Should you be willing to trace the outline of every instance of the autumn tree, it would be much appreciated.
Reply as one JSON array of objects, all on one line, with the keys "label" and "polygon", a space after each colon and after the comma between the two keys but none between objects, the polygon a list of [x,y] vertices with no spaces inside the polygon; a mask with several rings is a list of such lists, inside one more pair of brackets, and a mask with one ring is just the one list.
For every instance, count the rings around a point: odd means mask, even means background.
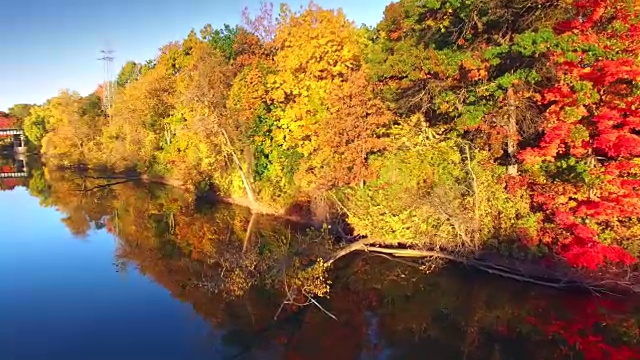
[{"label": "autumn tree", "polygon": [[374,96],[372,86],[367,80],[365,71],[361,70],[351,74],[344,82],[333,86],[327,101],[329,105],[328,114],[322,125],[317,132],[318,149],[314,153],[314,157],[307,162],[303,162],[302,171],[313,174],[317,181],[328,188],[347,185],[362,185],[362,181],[375,179],[377,175],[374,170],[369,164],[369,156],[373,153],[382,151],[386,146],[382,131],[390,125],[393,119],[385,104]]},{"label": "autumn tree", "polygon": [[22,128],[24,120],[29,114],[32,107],[36,106],[32,104],[17,104],[8,109],[8,113],[12,116],[17,119],[17,126],[21,128]]},{"label": "autumn tree", "polygon": [[[304,191],[313,191],[324,187],[328,184],[345,184],[356,183],[365,178],[368,154],[381,148],[376,130],[389,121],[390,117],[383,104],[376,102],[366,84],[362,60],[363,49],[365,40],[341,11],[325,10],[312,3],[308,8],[295,12],[285,7],[280,14],[272,46],[277,50],[273,59],[273,65],[254,68],[243,74],[243,81],[252,81],[255,88],[264,89],[267,99],[255,108],[267,110],[256,115],[255,131],[256,145],[259,149],[256,160],[258,178],[271,183],[296,183]],[[344,158],[355,159],[353,166],[357,168],[347,176],[332,173],[332,162],[330,154],[337,154]],[[348,113],[347,107],[357,104],[368,111]],[[364,86],[364,93],[360,96],[353,90],[358,86]],[[337,132],[341,133],[342,140],[337,140]],[[343,99],[333,94],[344,94]],[[350,118],[337,120],[342,115]]]},{"label": "autumn tree", "polygon": [[95,94],[83,97],[77,93],[64,90],[57,96],[50,99],[42,105],[32,107],[29,114],[24,121],[24,130],[28,138],[37,145],[42,145],[44,154],[53,162],[59,162],[63,164],[70,164],[83,163],[87,160],[87,156],[91,156],[96,153],[95,142],[100,133],[104,116],[100,103],[100,98]]},{"label": "autumn tree", "polygon": [[34,106],[30,111],[29,115],[25,119],[23,125],[25,133],[29,140],[35,144],[40,145],[42,140],[47,133],[46,120],[46,112],[42,106]]},{"label": "autumn tree", "polygon": [[559,23],[555,27],[565,46],[549,51],[558,83],[543,92],[542,102],[547,108],[542,126],[544,134],[536,146],[521,152],[520,158],[531,167],[529,185],[533,200],[540,206],[549,224],[536,234],[532,234],[535,240],[551,246],[572,265],[593,269],[615,262],[625,264],[635,263],[640,250],[637,238],[640,233],[640,184],[638,180],[640,173],[640,113],[637,109],[640,102],[640,64],[638,60],[640,49],[640,19],[637,1],[590,0],[575,2],[575,14],[571,19]]},{"label": "autumn tree", "polygon": [[216,153],[221,153],[228,156],[241,180],[246,195],[252,203],[256,202],[250,179],[241,160],[242,144],[235,140],[232,123],[226,108],[227,98],[233,77],[233,70],[220,51],[204,42],[201,42],[193,48],[191,59],[178,80],[180,90],[179,95],[180,106],[186,118],[185,136],[198,136],[200,147],[206,146],[208,152],[201,155],[203,163],[207,163],[211,166],[219,166],[219,164],[214,164],[212,160],[216,158]]},{"label": "autumn tree", "polygon": [[503,165],[509,165],[509,172],[517,172],[515,158],[520,140],[529,141],[536,136],[536,125],[540,117],[536,88],[547,80],[548,74],[544,57],[540,56],[554,37],[550,25],[566,11],[563,2],[542,0],[535,3],[527,0],[429,1],[403,0],[387,5],[384,17],[372,35],[373,45],[368,52],[368,60],[373,70],[374,79],[383,86],[382,94],[393,104],[398,115],[408,118],[415,115],[421,115],[430,126],[440,126],[445,131],[463,132],[464,136],[492,154]]},{"label": "autumn tree", "polygon": [[0,112],[0,129],[9,129],[17,127],[17,119],[10,114],[4,112]]},{"label": "autumn tree", "polygon": [[142,64],[137,63],[133,61],[128,61],[122,68],[118,74],[116,79],[116,83],[118,87],[124,87],[131,83],[139,78],[142,68]]},{"label": "autumn tree", "polygon": [[120,169],[131,167],[137,167],[141,170],[150,170],[151,162],[154,153],[159,150],[163,142],[171,141],[170,117],[174,108],[176,83],[173,77],[175,58],[175,54],[179,49],[178,44],[169,44],[162,49],[156,65],[137,80],[115,94],[113,106],[109,119],[101,135],[102,152],[105,164]]}]

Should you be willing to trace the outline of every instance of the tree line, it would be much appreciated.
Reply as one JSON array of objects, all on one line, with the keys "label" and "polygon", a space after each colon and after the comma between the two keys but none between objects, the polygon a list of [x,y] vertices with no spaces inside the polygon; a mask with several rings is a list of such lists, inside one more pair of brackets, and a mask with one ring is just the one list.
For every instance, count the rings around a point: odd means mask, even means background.
[{"label": "tree line", "polygon": [[221,194],[275,209],[303,210],[318,217],[344,217],[354,231],[378,246],[436,251],[474,256],[483,248],[525,261],[541,257],[555,259],[576,269],[617,271],[636,266],[640,231],[640,2],[636,0],[427,0],[401,0],[387,5],[382,19],[375,27],[357,26],[340,10],[325,9],[313,3],[301,9],[264,4],[257,15],[243,13],[243,24],[215,29],[209,25],[161,48],[157,57],[144,63],[128,62],[120,71],[111,108],[105,109],[101,88],[86,98],[68,90],[31,109],[23,123],[29,138],[40,147],[47,164],[65,166],[81,164],[118,171],[130,170],[177,179],[198,190],[214,188]]}]

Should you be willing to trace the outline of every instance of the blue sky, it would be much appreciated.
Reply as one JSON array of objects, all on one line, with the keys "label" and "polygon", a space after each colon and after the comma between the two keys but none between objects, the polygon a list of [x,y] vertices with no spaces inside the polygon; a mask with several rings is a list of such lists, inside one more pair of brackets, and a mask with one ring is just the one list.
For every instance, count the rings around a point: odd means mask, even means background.
[{"label": "blue sky", "polygon": [[[89,94],[103,79],[103,66],[97,59],[100,55],[100,50],[109,47],[116,51],[113,69],[117,72],[126,60],[143,61],[154,57],[160,47],[170,41],[183,39],[192,27],[198,30],[207,23],[220,28],[224,23],[237,24],[240,20],[242,9],[247,6],[255,13],[259,8],[260,0],[103,0],[2,0],[0,28],[0,111],[5,111],[15,103],[41,103],[62,89],[76,90],[83,94]],[[342,8],[350,19],[358,23],[374,25],[381,19],[384,8],[391,0],[316,0],[315,2],[326,8]],[[286,1],[294,8],[309,2],[304,0]]]}]

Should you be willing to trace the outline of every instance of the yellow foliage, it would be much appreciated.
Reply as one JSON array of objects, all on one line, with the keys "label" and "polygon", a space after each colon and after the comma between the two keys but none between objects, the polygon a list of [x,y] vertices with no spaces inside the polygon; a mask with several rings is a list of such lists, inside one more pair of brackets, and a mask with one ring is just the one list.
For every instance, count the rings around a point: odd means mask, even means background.
[{"label": "yellow foliage", "polygon": [[[229,93],[229,98],[227,103],[227,107],[232,113],[238,123],[246,124],[253,120],[267,96],[267,90],[265,85],[266,77],[266,73],[257,66],[253,65],[245,68],[235,79]],[[243,128],[248,127],[245,124]]]},{"label": "yellow foliage", "polygon": [[316,147],[314,131],[316,126],[324,118],[327,98],[334,83],[344,81],[349,74],[361,66],[364,41],[352,23],[348,21],[342,11],[325,10],[313,4],[299,14],[286,10],[282,13],[274,41],[277,51],[274,62],[277,73],[267,78],[268,101],[278,108],[273,114],[280,131],[275,134],[276,145],[289,149],[296,149],[304,155],[309,155]]},{"label": "yellow foliage", "polygon": [[137,81],[131,84],[116,94],[110,118],[102,134],[102,143],[106,157],[104,161],[109,165],[120,169],[141,164],[145,171],[149,165],[148,160],[159,148],[159,135],[157,131],[161,120],[170,115],[173,110],[176,84],[174,79],[166,74],[162,67],[158,66],[148,72]]},{"label": "yellow foliage", "polygon": [[102,114],[96,111],[97,97],[83,97],[78,94],[63,90],[58,96],[50,99],[42,106],[33,110],[32,116],[44,118],[47,132],[41,140],[42,152],[50,163],[62,165],[85,163],[88,156],[94,152],[94,141],[102,121]]}]

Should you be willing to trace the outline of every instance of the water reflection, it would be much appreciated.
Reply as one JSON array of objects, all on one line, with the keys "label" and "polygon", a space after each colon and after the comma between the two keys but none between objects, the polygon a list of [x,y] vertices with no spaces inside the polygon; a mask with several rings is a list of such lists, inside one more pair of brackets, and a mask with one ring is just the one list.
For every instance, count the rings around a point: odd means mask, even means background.
[{"label": "water reflection", "polygon": [[29,161],[25,155],[17,154],[14,155],[10,153],[0,153],[0,191],[5,190],[11,190],[18,186],[24,186],[28,183],[27,179],[29,172]]},{"label": "water reflection", "polygon": [[[465,269],[451,267],[427,274],[420,269],[385,258],[360,254],[344,260],[332,274],[333,282],[330,297],[321,304],[339,319],[335,321],[311,305],[301,308],[287,307],[274,318],[285,296],[283,279],[294,263],[304,264],[327,251],[330,244],[295,235],[303,230],[266,216],[254,216],[246,209],[225,205],[194,201],[192,195],[167,187],[93,178],[35,168],[26,184],[31,195],[39,198],[42,206],[54,207],[63,214],[62,220],[71,233],[81,239],[93,232],[107,232],[116,236],[115,264],[120,273],[138,271],[170,292],[173,297],[187,303],[211,326],[211,347],[219,358],[384,359],[640,359],[640,306],[632,299],[600,297],[561,293],[474,273]],[[171,338],[159,338],[159,342],[172,342]]]}]

